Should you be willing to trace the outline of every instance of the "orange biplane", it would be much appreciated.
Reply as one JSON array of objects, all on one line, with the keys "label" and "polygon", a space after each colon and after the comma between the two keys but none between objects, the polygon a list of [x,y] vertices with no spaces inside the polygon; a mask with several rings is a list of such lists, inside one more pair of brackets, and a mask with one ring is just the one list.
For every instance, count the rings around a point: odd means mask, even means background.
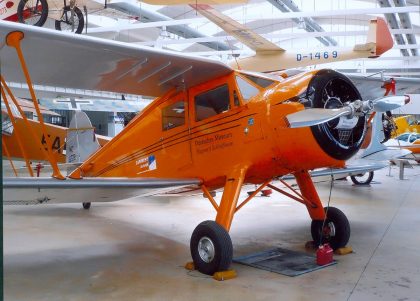
[{"label": "orange biplane", "polygon": [[[264,188],[269,187],[305,205],[312,220],[311,232],[315,241],[329,242],[334,249],[346,246],[350,236],[350,225],[345,215],[337,208],[324,209],[308,171],[323,167],[340,167],[359,150],[365,137],[367,115],[373,108],[380,111],[393,109],[406,103],[404,97],[390,97],[372,101],[362,101],[359,92],[346,76],[331,70],[310,71],[286,78],[235,70],[219,62],[170,52],[83,36],[67,35],[56,31],[0,21],[0,41],[4,46],[0,51],[2,76],[13,82],[23,82],[24,78],[18,67],[31,71],[32,83],[156,96],[155,100],[138,115],[122,132],[93,154],[64,180],[49,178],[8,178],[4,180],[4,197],[6,201],[42,200],[46,202],[70,202],[113,201],[134,195],[146,196],[155,191],[190,191],[201,189],[216,211],[215,221],[206,221],[198,225],[192,234],[190,248],[195,267],[203,273],[210,274],[228,269],[233,255],[231,238],[229,232],[235,213]],[[299,192],[283,181],[290,193],[271,184],[272,180],[287,174],[293,174],[299,186]],[[260,185],[248,198],[239,203],[240,192],[244,183]],[[218,205],[212,196],[215,189],[224,189],[221,201]],[[71,194],[61,192],[71,188]]]}]

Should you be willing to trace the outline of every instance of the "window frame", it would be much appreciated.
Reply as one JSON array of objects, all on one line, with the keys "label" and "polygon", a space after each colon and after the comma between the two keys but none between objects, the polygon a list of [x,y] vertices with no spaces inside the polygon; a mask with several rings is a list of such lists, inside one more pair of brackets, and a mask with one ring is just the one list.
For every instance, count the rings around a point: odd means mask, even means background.
[{"label": "window frame", "polygon": [[[263,88],[259,86],[255,83],[248,79],[248,78],[244,76],[243,77],[241,73],[235,73],[234,81],[235,81],[236,90],[240,97],[240,102],[241,100],[242,105],[249,103],[252,98],[253,98],[259,94],[265,88]],[[237,75],[239,77],[247,83],[256,88],[259,92],[255,95],[251,97],[247,100],[244,98],[238,83],[236,79]]]},{"label": "window frame", "polygon": [[[179,93],[173,97],[163,103],[160,107],[160,122],[161,126],[160,126],[163,133],[166,133],[174,129],[184,128],[188,125],[189,121],[188,114],[187,110],[189,109],[188,106],[187,95],[184,93]],[[184,123],[181,125],[165,129],[164,127],[163,120],[164,116],[163,115],[163,110],[168,107],[169,107],[179,102],[183,102],[184,104]]]},{"label": "window frame", "polygon": [[[191,124],[198,124],[198,125],[206,123],[218,118],[223,115],[231,113],[231,112],[239,107],[234,104],[233,95],[233,87],[237,86],[232,82],[233,78],[232,76],[233,72],[231,74],[222,77],[215,80],[198,85],[189,89],[189,98],[190,120]],[[198,121],[196,121],[195,101],[195,97],[198,95],[214,89],[221,86],[226,84],[228,86],[229,96],[229,109],[226,111],[220,113]],[[237,93],[240,94],[238,90]]]}]

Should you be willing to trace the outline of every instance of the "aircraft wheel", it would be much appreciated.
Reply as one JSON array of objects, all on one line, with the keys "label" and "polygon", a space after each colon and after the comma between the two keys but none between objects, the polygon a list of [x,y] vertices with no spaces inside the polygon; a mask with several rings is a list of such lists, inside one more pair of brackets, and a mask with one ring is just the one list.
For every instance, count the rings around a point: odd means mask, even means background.
[{"label": "aircraft wheel", "polygon": [[215,272],[227,270],[232,262],[233,251],[232,242],[229,233],[220,225],[213,221],[204,221],[196,227],[192,234],[190,242],[190,249],[195,268],[202,273],[209,275],[213,275]]},{"label": "aircraft wheel", "polygon": [[373,179],[374,175],[374,173],[375,172],[371,171],[368,173],[364,173],[359,175],[353,176],[350,177],[352,181],[355,185],[366,185],[370,184]]},{"label": "aircraft wheel", "polygon": [[20,0],[17,10],[18,21],[21,23],[42,27],[47,20],[48,14],[48,4],[47,0]]},{"label": "aircraft wheel", "polygon": [[60,20],[56,20],[55,23],[55,30],[74,32],[77,34],[81,34],[83,32],[84,26],[84,17],[82,12],[78,7],[74,7],[74,11],[73,22],[71,16],[71,11],[70,6],[65,6],[63,9],[63,15],[62,15]]},{"label": "aircraft wheel", "polygon": [[86,210],[90,209],[91,205],[91,202],[83,202],[82,204],[84,209]]},{"label": "aircraft wheel", "polygon": [[[347,218],[342,211],[334,207],[329,207],[328,212],[326,207],[324,210],[328,213],[322,230],[323,220],[312,220],[311,227],[311,233],[315,244],[320,244],[329,243],[332,249],[335,250],[339,248],[345,247],[349,240],[350,236],[350,226],[349,222]],[[322,235],[322,242],[321,239],[321,233]]]}]

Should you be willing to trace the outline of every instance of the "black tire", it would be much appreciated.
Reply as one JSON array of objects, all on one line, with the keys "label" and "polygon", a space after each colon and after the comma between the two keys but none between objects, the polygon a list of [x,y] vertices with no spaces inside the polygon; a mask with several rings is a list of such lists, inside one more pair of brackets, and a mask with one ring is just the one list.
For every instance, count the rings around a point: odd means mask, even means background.
[{"label": "black tire", "polygon": [[70,6],[65,6],[63,10],[63,13],[60,19],[55,21],[55,29],[58,30],[66,30],[70,31],[75,30],[73,31],[77,34],[81,34],[83,32],[84,26],[84,17],[82,12],[78,7],[74,7],[74,12],[75,14],[74,19],[75,21],[74,28],[72,28],[71,15],[71,11]]},{"label": "black tire", "polygon": [[91,202],[83,202],[82,205],[85,210],[86,210],[90,209],[91,205]]},{"label": "black tire", "polygon": [[21,23],[42,27],[47,20],[48,14],[48,4],[47,0],[20,0],[17,10],[18,21]]},{"label": "black tire", "polygon": [[[325,221],[324,228],[322,230],[323,221],[321,220],[312,220],[311,227],[311,231],[312,237],[316,245],[320,244],[329,243],[332,249],[335,250],[346,246],[349,240],[350,236],[350,226],[349,222],[347,218],[342,211],[334,207],[329,207],[328,212],[327,211],[327,207],[323,209],[328,213]],[[324,229],[324,231],[321,242],[321,233]]]},{"label": "black tire", "polygon": [[359,174],[361,175],[350,176],[350,177],[352,181],[355,185],[369,185],[373,179],[374,175],[374,173],[375,172],[371,171],[368,173],[368,177],[366,179],[364,178],[366,174],[367,173]]},{"label": "black tire", "polygon": [[204,221],[196,227],[192,234],[190,242],[190,249],[195,268],[202,273],[209,275],[213,275],[215,272],[228,270],[229,267],[232,261],[233,251],[232,242],[229,233],[220,225],[213,221]]}]

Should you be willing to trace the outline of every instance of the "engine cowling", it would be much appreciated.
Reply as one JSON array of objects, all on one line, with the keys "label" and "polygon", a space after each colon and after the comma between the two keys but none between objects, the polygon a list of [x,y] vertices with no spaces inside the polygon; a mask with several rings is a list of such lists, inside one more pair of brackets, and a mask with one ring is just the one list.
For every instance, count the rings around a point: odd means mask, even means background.
[{"label": "engine cowling", "polygon": [[[360,148],[365,137],[366,131],[366,116],[356,116],[351,119],[345,117],[341,117],[326,123],[311,127],[312,134],[322,149],[329,155],[335,159],[342,160],[346,160],[353,156]],[[357,100],[362,100],[360,93],[348,77],[338,72],[325,69],[327,70],[321,70],[314,75],[309,84],[304,97],[306,100],[305,106],[313,108],[324,108],[329,109],[340,108]]]}]

